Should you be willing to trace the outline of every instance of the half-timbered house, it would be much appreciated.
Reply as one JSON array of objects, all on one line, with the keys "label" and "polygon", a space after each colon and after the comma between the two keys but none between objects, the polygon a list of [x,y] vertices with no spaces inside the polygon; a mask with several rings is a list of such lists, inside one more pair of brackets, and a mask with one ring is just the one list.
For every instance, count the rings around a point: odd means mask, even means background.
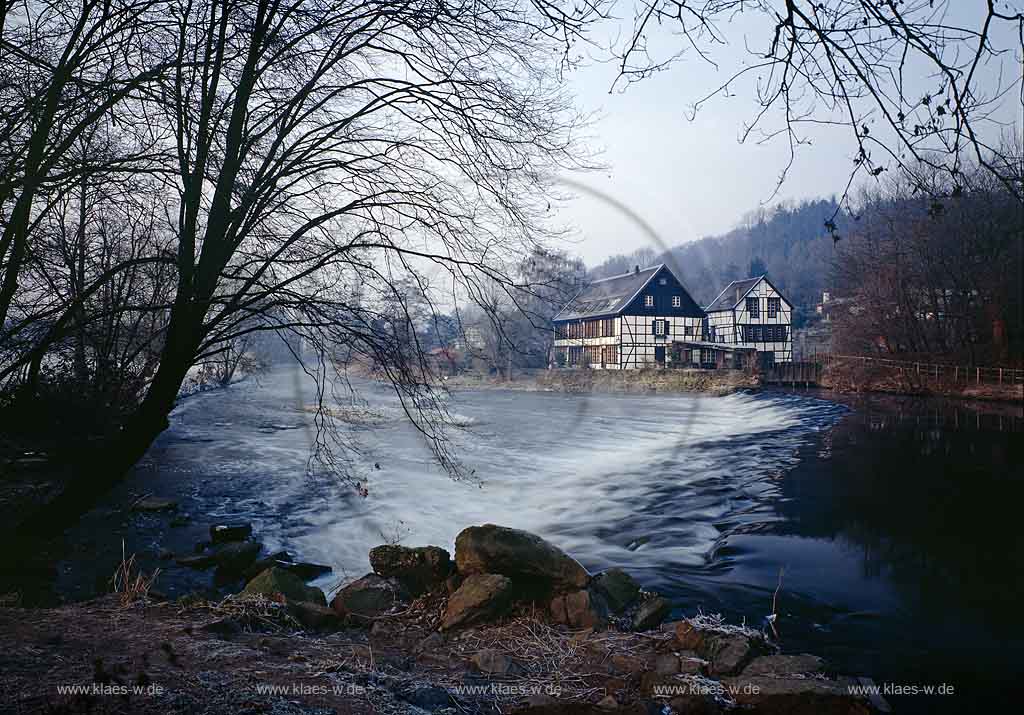
[{"label": "half-timbered house", "polygon": [[678,351],[672,351],[673,340],[701,340],[704,313],[669,268],[660,264],[646,269],[636,268],[631,272],[592,282],[587,286],[554,317],[554,343],[556,364],[564,366],[586,366],[594,368],[619,369],[665,366],[670,364]]},{"label": "half-timbered house", "polygon": [[753,349],[762,365],[792,361],[792,305],[772,284],[766,275],[731,282],[705,309],[707,316],[706,338],[709,342]]}]

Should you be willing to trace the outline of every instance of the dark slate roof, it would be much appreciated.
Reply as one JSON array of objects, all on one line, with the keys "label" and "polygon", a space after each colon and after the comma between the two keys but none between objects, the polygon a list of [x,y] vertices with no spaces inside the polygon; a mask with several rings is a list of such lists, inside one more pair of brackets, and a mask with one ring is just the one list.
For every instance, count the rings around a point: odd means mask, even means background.
[{"label": "dark slate roof", "polygon": [[664,265],[660,264],[655,266],[594,281],[582,290],[554,317],[555,321],[571,320],[616,314],[627,306],[633,297],[637,295]]},{"label": "dark slate roof", "polygon": [[730,283],[705,309],[706,312],[710,312],[724,310],[730,310],[735,307],[752,288],[761,280],[766,277],[763,275],[730,282]]}]

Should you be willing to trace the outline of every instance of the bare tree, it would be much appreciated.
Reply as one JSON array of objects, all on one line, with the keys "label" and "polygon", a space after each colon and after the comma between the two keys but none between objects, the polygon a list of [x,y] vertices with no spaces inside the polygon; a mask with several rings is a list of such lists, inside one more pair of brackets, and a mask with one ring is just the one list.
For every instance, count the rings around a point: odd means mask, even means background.
[{"label": "bare tree", "polygon": [[[122,104],[143,94],[147,86],[170,66],[154,49],[159,44],[168,4],[159,0],[86,0],[77,4],[59,0],[5,1],[0,8],[0,102],[4,107],[0,126],[0,341],[17,292],[19,278],[30,251],[30,239],[35,222],[51,208],[50,200],[84,175],[137,170],[152,148],[145,117],[132,112],[111,113]],[[76,151],[85,137],[109,130],[113,121],[121,123],[116,133],[126,137],[130,131],[138,141],[129,153]]]},{"label": "bare tree", "polygon": [[[911,178],[922,164],[947,175],[947,192],[963,191],[963,173],[969,164],[980,166],[1000,180],[1018,201],[1024,200],[1019,158],[1000,151],[1004,130],[1018,131],[1024,97],[1019,59],[1024,51],[1024,5],[1015,0],[990,0],[970,4],[945,0],[643,0],[637,7],[632,33],[617,51],[621,81],[634,83],[671,66],[689,51],[715,66],[715,48],[739,40],[732,28],[744,27],[749,62],[727,73],[727,80],[706,96],[695,99],[695,112],[717,96],[729,96],[737,85],[751,82],[759,105],[743,131],[743,139],[765,141],[779,136],[789,144],[789,159],[780,176],[780,186],[811,126],[826,124],[839,125],[851,130],[857,146],[850,183],[860,174],[877,176],[887,169],[901,169]],[[677,43],[659,37],[659,31],[675,33]],[[667,53],[654,49],[669,46]]]},{"label": "bare tree", "polygon": [[397,275],[414,276],[430,265],[445,272],[455,294],[471,295],[482,281],[512,286],[500,267],[539,238],[537,216],[544,176],[572,162],[572,109],[555,82],[544,16],[516,2],[439,6],[431,2],[198,2],[178,7],[175,73],[167,79],[159,119],[174,138],[174,173],[167,178],[178,208],[170,226],[177,244],[177,283],[158,368],[138,410],[127,423],[114,453],[126,465],[134,462],[163,428],[186,373],[197,360],[221,349],[225,342],[257,330],[294,331],[321,354],[341,344],[354,355],[372,356],[399,393],[408,412],[446,466],[456,470],[439,427],[439,402],[421,378],[420,353],[406,351],[394,335],[377,329],[383,306],[394,299]]}]

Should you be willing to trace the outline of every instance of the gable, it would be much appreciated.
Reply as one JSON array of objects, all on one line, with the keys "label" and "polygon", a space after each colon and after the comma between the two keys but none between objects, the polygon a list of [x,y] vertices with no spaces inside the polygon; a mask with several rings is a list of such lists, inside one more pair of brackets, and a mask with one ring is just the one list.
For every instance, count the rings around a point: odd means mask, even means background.
[{"label": "gable", "polygon": [[[624,315],[638,315],[689,317],[704,318],[704,312],[696,303],[685,288],[669,268],[662,266],[620,312]],[[680,306],[675,308],[672,304],[672,297],[680,297]],[[654,306],[646,306],[645,296],[651,296]]]}]

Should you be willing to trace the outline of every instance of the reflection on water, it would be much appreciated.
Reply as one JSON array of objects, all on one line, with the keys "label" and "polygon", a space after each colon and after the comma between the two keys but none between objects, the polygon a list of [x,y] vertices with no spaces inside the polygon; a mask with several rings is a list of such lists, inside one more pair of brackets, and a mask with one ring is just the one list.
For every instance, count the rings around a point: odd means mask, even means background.
[{"label": "reflection on water", "polygon": [[[870,674],[881,681],[955,684],[976,694],[1012,677],[1024,640],[1013,609],[1022,594],[1019,578],[1024,552],[1016,528],[1021,497],[1022,421],[1019,407],[986,412],[946,403],[880,397],[846,404],[819,397],[781,392],[711,398],[691,395],[574,396],[503,391],[459,392],[451,405],[466,427],[455,436],[459,451],[480,481],[455,483],[437,470],[415,432],[402,420],[393,395],[379,386],[365,385],[373,426],[349,427],[360,441],[369,470],[370,498],[361,499],[345,488],[304,477],[310,420],[288,374],[272,374],[259,383],[189,398],[174,414],[171,428],[112,499],[123,504],[141,490],[178,498],[198,522],[172,529],[167,518],[98,508],[71,531],[58,585],[64,594],[86,596],[108,577],[120,555],[121,537],[155,567],[158,549],[187,550],[206,533],[206,518],[251,520],[265,546],[336,566],[335,581],[367,572],[367,549],[388,537],[403,536],[406,543],[451,546],[459,529],[472,523],[495,522],[535,531],[555,541],[593,570],[621,564],[647,585],[671,596],[680,612],[716,611],[760,625],[781,578],[779,627],[787,650],[809,649],[829,656],[841,670]],[[171,595],[208,585],[206,575],[171,568],[159,585]]]}]

